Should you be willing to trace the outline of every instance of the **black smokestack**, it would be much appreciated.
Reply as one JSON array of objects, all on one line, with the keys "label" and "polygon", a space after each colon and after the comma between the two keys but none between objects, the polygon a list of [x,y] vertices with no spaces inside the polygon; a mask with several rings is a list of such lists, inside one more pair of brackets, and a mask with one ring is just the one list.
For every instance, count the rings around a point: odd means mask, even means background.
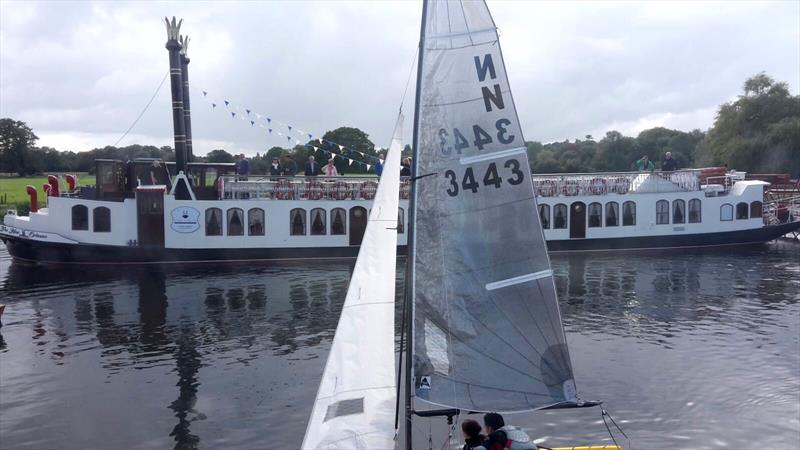
[{"label": "black smokestack", "polygon": [[168,18],[165,18],[168,36],[166,47],[169,52],[170,73],[173,117],[175,151],[176,161],[176,173],[182,171],[186,174],[186,142],[185,123],[183,103],[183,81],[180,51],[182,47],[179,41],[179,33],[182,20],[178,21],[173,17],[171,23]]},{"label": "black smokestack", "polygon": [[181,64],[183,83],[183,107],[185,127],[186,157],[186,163],[194,161],[193,153],[191,120],[190,103],[190,95],[188,71],[188,65],[190,61],[187,51],[189,40],[188,36],[181,36],[180,43],[182,48],[180,52],[181,58]]}]

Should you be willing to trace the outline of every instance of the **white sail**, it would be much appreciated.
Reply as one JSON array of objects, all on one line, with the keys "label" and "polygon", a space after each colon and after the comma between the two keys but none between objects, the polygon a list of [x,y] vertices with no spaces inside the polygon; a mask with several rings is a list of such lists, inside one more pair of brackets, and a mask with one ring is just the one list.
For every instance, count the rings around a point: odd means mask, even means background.
[{"label": "white sail", "polygon": [[394,447],[394,419],[396,396],[394,337],[395,280],[401,144],[403,117],[401,113],[398,118],[378,188],[332,345],[302,445],[302,449],[388,449]]}]

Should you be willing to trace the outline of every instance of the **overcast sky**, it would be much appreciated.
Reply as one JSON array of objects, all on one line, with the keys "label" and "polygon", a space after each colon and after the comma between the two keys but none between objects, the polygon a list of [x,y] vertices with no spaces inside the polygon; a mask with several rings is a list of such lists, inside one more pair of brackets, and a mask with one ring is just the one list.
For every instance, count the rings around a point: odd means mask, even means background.
[{"label": "overcast sky", "polygon": [[[0,116],[26,121],[40,138],[39,144],[77,152],[113,144],[133,122],[168,71],[164,15],[184,17],[182,32],[192,38],[189,48],[195,154],[203,154],[216,147],[251,154],[287,142],[211,109],[201,90],[318,135],[339,126],[358,126],[378,144],[387,146],[417,45],[420,1],[274,2],[26,2],[0,0]],[[795,95],[800,85],[800,1],[756,2],[517,2],[488,0],[499,29],[510,80],[526,139],[546,142],[602,135],[612,128],[629,135],[657,125],[685,130],[710,128],[718,105],[737,96],[746,77],[762,71],[788,84]],[[143,118],[121,144],[173,145],[168,80]],[[413,111],[413,91],[408,94],[406,111]]]}]

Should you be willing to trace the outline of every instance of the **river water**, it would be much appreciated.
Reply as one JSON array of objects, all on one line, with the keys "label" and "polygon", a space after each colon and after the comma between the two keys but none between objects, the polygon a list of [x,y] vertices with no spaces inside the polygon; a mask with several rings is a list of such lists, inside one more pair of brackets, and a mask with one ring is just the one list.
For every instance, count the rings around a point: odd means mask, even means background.
[{"label": "river water", "polygon": [[[43,269],[13,263],[0,245],[0,303],[7,304],[0,335],[0,447],[17,449],[242,448],[299,448],[347,287],[353,262],[303,263],[254,267],[210,268],[163,272],[151,270]],[[616,253],[555,256],[552,261],[577,382],[583,399],[599,399],[631,438],[634,448],[751,448],[796,449],[800,440],[800,243],[784,241],[749,250],[731,248],[675,253]],[[506,420],[522,426],[546,445],[611,443],[597,407],[509,416]],[[414,427],[421,447],[427,448],[427,422]],[[398,297],[402,292],[402,267],[397,273]],[[617,432],[618,441],[628,447],[628,442]]]}]

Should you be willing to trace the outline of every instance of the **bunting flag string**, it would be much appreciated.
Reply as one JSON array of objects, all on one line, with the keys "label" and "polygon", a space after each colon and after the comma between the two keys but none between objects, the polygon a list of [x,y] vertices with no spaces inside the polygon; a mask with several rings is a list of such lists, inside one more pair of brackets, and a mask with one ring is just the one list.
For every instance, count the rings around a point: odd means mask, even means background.
[{"label": "bunting flag string", "polygon": [[[241,107],[233,104],[228,100],[223,100],[225,108],[229,110],[232,119],[236,119],[238,111],[238,117],[244,122],[249,122],[251,127],[257,126],[266,129],[268,135],[276,135],[287,138],[287,142],[292,142],[294,134],[304,137],[307,136],[310,143],[304,144],[298,139],[294,139],[295,145],[304,145],[312,150],[316,153],[320,152],[324,155],[329,155],[334,160],[337,158],[348,161],[348,165],[351,166],[355,163],[364,167],[369,171],[374,165],[367,162],[357,160],[344,155],[345,150],[350,157],[354,153],[358,154],[372,162],[378,161],[378,158],[368,154],[325,139],[321,137],[314,139],[314,134],[306,132],[281,121],[274,120],[275,123],[285,128],[289,132],[285,133],[272,127],[273,118],[263,115],[248,108]],[[216,109],[218,102],[213,100],[208,100],[208,91],[202,91],[204,98],[211,102],[212,110]],[[337,147],[341,153],[338,153],[333,150],[323,148],[323,143],[333,148]],[[256,121],[249,117],[252,113],[256,116]],[[266,120],[266,125],[259,122],[262,118]],[[374,150],[378,151],[382,148],[376,145]],[[319,142],[320,146],[314,145],[310,142]]]},{"label": "bunting flag string", "polygon": [[[242,107],[234,104],[226,99],[222,99],[225,106],[231,114],[231,118],[234,119],[238,116],[242,121],[249,121],[252,127],[257,126],[266,129],[269,135],[275,134],[283,137],[287,137],[287,142],[292,142],[292,136],[299,136],[305,139],[307,137],[309,141],[314,140],[315,136],[314,134],[304,131],[285,122],[280,121],[260,113],[249,108]],[[370,164],[356,160],[352,161],[366,166],[369,170],[379,158],[369,154],[337,143],[317,136],[316,140],[322,145],[325,144],[332,147],[338,147],[340,152],[346,152],[351,156],[355,153],[373,164]],[[213,110],[218,106],[219,102],[209,98],[209,92],[202,89],[203,98],[210,102]],[[273,122],[287,131],[282,132],[274,128]],[[377,152],[383,149],[375,144],[374,149]],[[306,145],[315,149],[315,151],[320,148],[309,144]],[[338,154],[341,158],[350,159],[342,154]],[[296,144],[301,144],[300,139],[295,139]],[[263,119],[266,120],[266,124],[259,122]],[[252,119],[251,114],[256,116],[255,120]],[[327,150],[332,154],[336,154],[332,150]]]}]

